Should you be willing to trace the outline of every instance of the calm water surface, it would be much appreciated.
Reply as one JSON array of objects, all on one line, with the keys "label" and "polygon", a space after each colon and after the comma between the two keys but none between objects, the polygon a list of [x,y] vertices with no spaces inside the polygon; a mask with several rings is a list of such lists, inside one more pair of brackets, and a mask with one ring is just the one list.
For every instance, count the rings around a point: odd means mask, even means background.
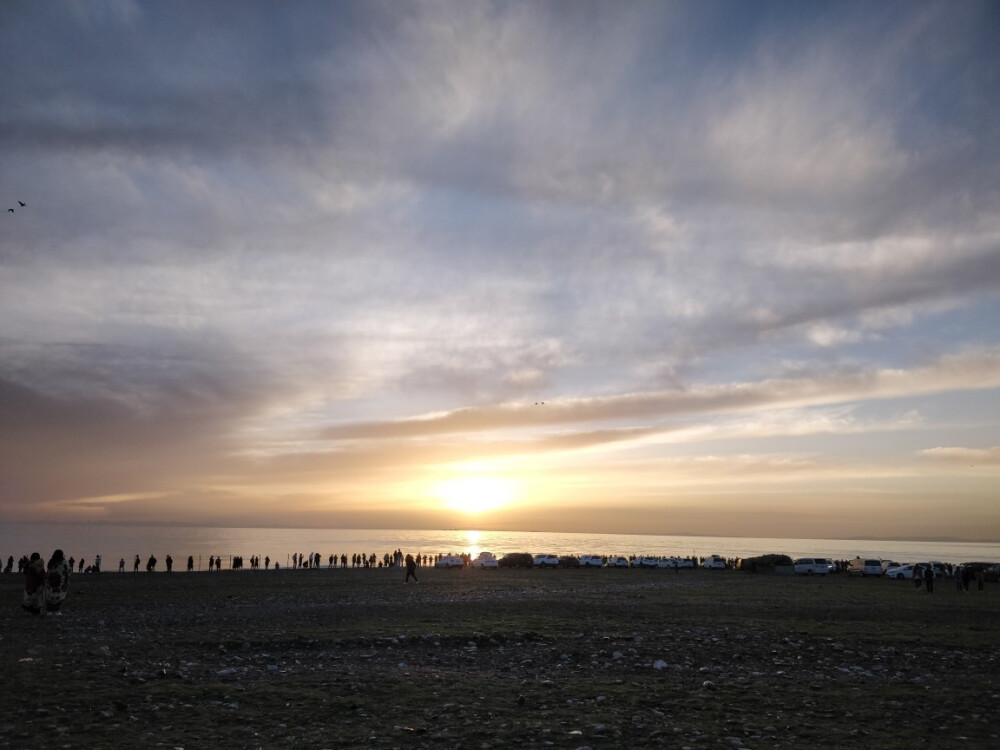
[{"label": "calm water surface", "polygon": [[954,563],[976,560],[1000,562],[1000,543],[985,543],[642,535],[442,530],[299,529],[53,524],[0,524],[0,558],[39,551],[46,559],[57,546],[76,558],[89,562],[100,553],[104,570],[117,570],[118,559],[125,558],[128,571],[136,553],[144,563],[151,553],[158,558],[161,571],[166,554],[173,556],[176,569],[182,569],[188,555],[194,556],[196,567],[205,568],[209,556],[222,556],[225,566],[231,556],[240,555],[247,559],[256,554],[287,566],[293,553],[307,554],[319,552],[325,562],[329,554],[375,553],[380,560],[383,554],[399,548],[405,553],[428,554],[492,551],[499,556],[508,552],[682,556],[719,554],[728,557],[748,557],[779,552],[794,557],[817,555],[841,560],[861,556],[908,562],[932,560]]}]

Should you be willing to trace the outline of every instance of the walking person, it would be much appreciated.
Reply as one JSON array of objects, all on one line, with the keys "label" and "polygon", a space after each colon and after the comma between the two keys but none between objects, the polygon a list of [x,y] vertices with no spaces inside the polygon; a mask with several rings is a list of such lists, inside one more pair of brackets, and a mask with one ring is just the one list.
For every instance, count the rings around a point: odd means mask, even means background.
[{"label": "walking person", "polygon": [[416,562],[411,554],[407,554],[405,559],[406,575],[404,583],[408,583],[411,576],[416,583],[419,583],[416,574]]}]

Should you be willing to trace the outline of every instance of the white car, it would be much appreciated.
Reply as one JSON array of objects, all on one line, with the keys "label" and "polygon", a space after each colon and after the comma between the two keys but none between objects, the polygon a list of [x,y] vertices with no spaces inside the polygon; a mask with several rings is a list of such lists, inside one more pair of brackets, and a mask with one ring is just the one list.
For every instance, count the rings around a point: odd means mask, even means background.
[{"label": "white car", "polygon": [[460,568],[464,566],[464,561],[460,556],[454,555],[444,555],[434,563],[434,568]]},{"label": "white car", "polygon": [[498,560],[492,552],[482,551],[471,561],[471,566],[475,568],[491,569],[495,569],[499,567]]},{"label": "white car", "polygon": [[708,569],[726,569],[726,563],[724,558],[718,555],[711,555],[702,562],[702,567]]},{"label": "white car", "polygon": [[607,564],[608,567],[621,568],[627,568],[631,566],[627,557],[621,556],[609,556]]},{"label": "white car", "polygon": [[910,564],[905,564],[887,568],[884,574],[887,577],[891,579],[902,580],[909,580],[913,578],[914,572],[914,565]]},{"label": "white car", "polygon": [[636,561],[635,566],[642,568],[657,568],[661,567],[661,562],[660,558],[648,556],[643,556]]},{"label": "white car", "polygon": [[549,567],[554,568],[558,566],[558,556],[553,554],[541,554],[534,557],[533,562],[534,567],[541,568]]},{"label": "white car", "polygon": [[604,563],[602,556],[598,555],[581,555],[579,559],[581,567],[603,567]]},{"label": "white car", "polygon": [[794,573],[798,575],[828,575],[831,571],[831,564],[828,559],[816,557],[818,558],[801,558],[794,561],[793,564]]}]

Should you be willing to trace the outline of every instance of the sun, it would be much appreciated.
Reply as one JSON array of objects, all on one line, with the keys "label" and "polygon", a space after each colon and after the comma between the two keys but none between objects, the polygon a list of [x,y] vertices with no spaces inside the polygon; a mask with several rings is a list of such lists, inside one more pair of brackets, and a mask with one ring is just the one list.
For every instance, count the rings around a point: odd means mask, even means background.
[{"label": "sun", "polygon": [[501,508],[514,501],[516,494],[516,485],[514,481],[500,477],[483,475],[459,477],[443,480],[435,486],[433,494],[441,500],[445,507],[470,515],[478,515]]}]

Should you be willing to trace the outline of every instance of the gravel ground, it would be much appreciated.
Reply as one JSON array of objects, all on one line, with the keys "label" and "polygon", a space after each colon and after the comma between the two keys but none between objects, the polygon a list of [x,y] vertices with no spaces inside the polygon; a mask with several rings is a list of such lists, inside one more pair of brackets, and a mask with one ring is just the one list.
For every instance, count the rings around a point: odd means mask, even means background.
[{"label": "gravel ground", "polygon": [[403,585],[403,572],[393,570],[308,571],[82,575],[74,577],[61,616],[33,616],[19,609],[21,578],[0,575],[0,647],[6,695],[0,715],[0,748],[594,748],[901,748],[1000,747],[1000,587],[992,583],[984,593],[960,593],[943,581],[931,596],[899,581],[842,578],[810,579],[716,571],[555,570],[551,571],[422,570],[419,584]]}]

